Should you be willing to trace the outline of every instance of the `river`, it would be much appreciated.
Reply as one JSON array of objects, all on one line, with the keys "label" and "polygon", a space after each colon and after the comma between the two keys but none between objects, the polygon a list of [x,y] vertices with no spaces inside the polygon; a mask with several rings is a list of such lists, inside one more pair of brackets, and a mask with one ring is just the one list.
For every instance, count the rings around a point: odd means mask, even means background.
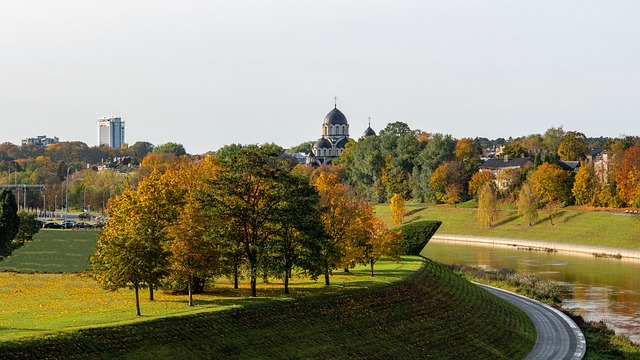
[{"label": "river", "polygon": [[552,253],[518,250],[502,246],[480,246],[431,240],[421,254],[440,263],[488,266],[494,268],[510,268],[522,273],[534,273],[546,279],[552,280],[561,285],[561,293],[563,300],[562,307],[581,315],[587,320],[604,321],[618,333],[623,333],[636,342],[640,342],[640,261],[633,261],[563,253]]}]

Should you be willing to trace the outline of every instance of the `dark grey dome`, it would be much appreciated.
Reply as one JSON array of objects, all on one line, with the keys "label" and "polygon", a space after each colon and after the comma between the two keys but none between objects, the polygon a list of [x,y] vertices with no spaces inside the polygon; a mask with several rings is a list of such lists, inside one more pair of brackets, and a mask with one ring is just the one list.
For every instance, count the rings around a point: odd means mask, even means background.
[{"label": "dark grey dome", "polygon": [[344,148],[346,145],[348,141],[348,138],[344,138],[340,140],[336,143],[336,148]]},{"label": "dark grey dome", "polygon": [[363,136],[364,137],[375,136],[376,134],[374,130],[370,127],[369,127],[364,131]]},{"label": "dark grey dome", "polygon": [[327,125],[348,125],[347,120],[344,114],[336,108],[332,110],[325,116],[324,120],[324,124]]},{"label": "dark grey dome", "polygon": [[313,147],[316,148],[323,149],[330,148],[332,147],[330,142],[326,139],[325,138],[321,138],[315,143]]}]

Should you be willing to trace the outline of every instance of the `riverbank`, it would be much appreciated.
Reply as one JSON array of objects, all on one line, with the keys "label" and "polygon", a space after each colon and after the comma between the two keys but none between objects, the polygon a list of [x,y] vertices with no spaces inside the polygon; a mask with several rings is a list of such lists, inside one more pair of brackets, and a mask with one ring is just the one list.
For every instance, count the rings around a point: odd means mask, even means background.
[{"label": "riverbank", "polygon": [[[579,208],[571,207],[559,209],[554,218],[552,225],[545,213],[541,211],[539,220],[531,226],[518,216],[515,208],[504,206],[498,211],[498,220],[490,227],[484,227],[478,222],[477,208],[466,208],[443,205],[410,204],[406,206],[405,223],[421,220],[438,220],[443,222],[438,230],[438,234],[451,234],[503,238],[514,238],[537,241],[544,241],[573,244],[640,250],[640,216],[620,213],[590,211]],[[389,204],[381,204],[376,206],[376,214],[384,220],[388,226],[392,226]]]},{"label": "riverbank", "polygon": [[542,241],[511,238],[503,238],[479,236],[467,235],[443,234],[437,234],[432,237],[430,241],[459,242],[490,246],[503,246],[533,251],[554,252],[565,252],[596,257],[603,257],[614,258],[623,260],[640,262],[640,250],[635,250],[631,249],[588,245],[572,244],[556,242]]}]

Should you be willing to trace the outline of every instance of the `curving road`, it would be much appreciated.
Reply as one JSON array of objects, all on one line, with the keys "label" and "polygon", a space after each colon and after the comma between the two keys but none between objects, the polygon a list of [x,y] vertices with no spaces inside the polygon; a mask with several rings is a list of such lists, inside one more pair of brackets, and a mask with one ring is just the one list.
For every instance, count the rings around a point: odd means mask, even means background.
[{"label": "curving road", "polygon": [[523,310],[532,320],[535,325],[537,333],[537,340],[533,350],[526,358],[526,360],[541,359],[574,359],[578,360],[583,358],[586,350],[586,342],[584,336],[578,326],[566,315],[558,310],[539,302],[510,292],[484,285],[478,284],[480,286],[495,295],[508,301]]}]

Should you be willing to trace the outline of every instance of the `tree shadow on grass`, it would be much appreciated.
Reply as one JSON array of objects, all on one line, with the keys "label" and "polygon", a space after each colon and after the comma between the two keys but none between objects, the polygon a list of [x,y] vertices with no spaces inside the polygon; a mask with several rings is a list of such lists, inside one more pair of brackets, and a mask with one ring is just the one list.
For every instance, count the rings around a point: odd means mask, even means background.
[{"label": "tree shadow on grass", "polygon": [[406,213],[405,216],[410,216],[420,211],[427,209],[427,206],[425,205],[411,210]]},{"label": "tree shadow on grass", "polygon": [[519,217],[516,215],[512,215],[494,224],[493,227],[495,227],[507,224],[516,220]]}]

